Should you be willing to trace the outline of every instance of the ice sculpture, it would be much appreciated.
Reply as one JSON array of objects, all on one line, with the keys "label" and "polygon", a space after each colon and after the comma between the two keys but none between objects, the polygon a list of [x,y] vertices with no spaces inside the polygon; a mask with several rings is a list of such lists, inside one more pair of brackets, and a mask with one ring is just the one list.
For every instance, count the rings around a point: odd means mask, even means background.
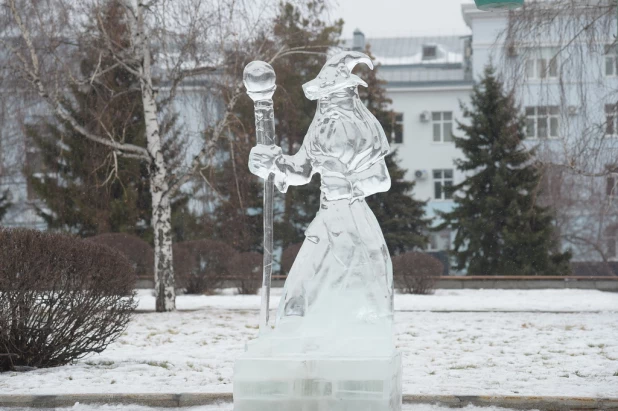
[{"label": "ice sculpture", "polygon": [[[315,117],[299,151],[293,156],[283,155],[281,149],[274,144],[274,126],[271,97],[274,90],[274,71],[264,62],[250,62],[245,71],[245,84],[255,106],[258,141],[267,141],[252,148],[249,160],[250,171],[266,180],[266,189],[270,180],[283,193],[289,186],[307,184],[314,173],[321,173],[321,208],[306,231],[306,238],[285,284],[274,327],[268,326],[268,319],[262,315],[260,336],[247,346],[247,350],[236,362],[234,372],[234,411],[393,411],[401,409],[401,357],[393,343],[393,284],[391,259],[378,223],[364,197],[390,189],[390,179],[384,160],[390,149],[382,127],[361,101],[357,89],[358,85],[368,86],[363,80],[350,72],[357,63],[364,63],[373,68],[370,58],[361,52],[347,51],[331,56],[317,78],[303,85],[306,98],[318,101]],[[267,298],[270,272],[265,268],[263,299]]]}]

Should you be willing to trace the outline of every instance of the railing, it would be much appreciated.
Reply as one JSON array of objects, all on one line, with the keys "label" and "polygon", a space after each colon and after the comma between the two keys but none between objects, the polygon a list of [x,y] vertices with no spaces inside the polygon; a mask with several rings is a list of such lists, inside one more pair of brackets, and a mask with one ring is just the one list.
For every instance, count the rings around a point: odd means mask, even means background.
[{"label": "railing", "polygon": [[462,281],[487,280],[494,281],[507,280],[516,281],[520,280],[533,281],[545,281],[549,280],[560,281],[584,281],[582,280],[590,281],[599,280],[618,281],[618,276],[544,276],[519,276],[513,275],[501,276],[498,275],[494,276],[442,276],[437,279],[446,281],[453,280]]},{"label": "railing", "polygon": [[[599,280],[618,281],[618,276],[541,276],[510,276],[512,275],[505,276],[497,275],[495,276],[442,276],[438,277],[438,281],[477,281],[481,280],[495,281],[506,280],[515,281],[519,280],[534,281],[552,280],[557,281],[590,281]],[[273,280],[284,280],[288,277],[284,275],[272,275]]]}]

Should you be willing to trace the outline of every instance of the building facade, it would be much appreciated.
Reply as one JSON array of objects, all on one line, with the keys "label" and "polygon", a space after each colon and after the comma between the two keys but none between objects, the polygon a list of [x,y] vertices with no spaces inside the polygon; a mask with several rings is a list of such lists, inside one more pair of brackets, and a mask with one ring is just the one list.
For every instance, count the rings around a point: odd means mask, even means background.
[{"label": "building facade", "polygon": [[[453,144],[451,136],[457,133],[456,121],[465,122],[460,107],[461,103],[467,104],[475,80],[480,78],[487,64],[494,64],[509,90],[513,90],[526,120],[527,146],[534,149],[543,166],[542,188],[539,201],[554,209],[562,247],[573,252],[575,261],[615,261],[618,257],[618,211],[614,201],[618,177],[618,146],[616,137],[618,133],[618,67],[615,48],[609,48],[615,28],[599,39],[599,47],[586,46],[555,34],[567,32],[562,27],[570,16],[566,15],[553,22],[559,26],[542,34],[509,38],[508,32],[513,16],[505,12],[491,13],[478,10],[474,4],[462,4],[462,17],[472,32],[469,36],[425,37],[367,39],[357,30],[349,47],[362,50],[367,43],[380,66],[379,74],[387,83],[387,93],[396,114],[394,120],[402,124],[402,132],[391,137],[393,149],[397,150],[403,168],[407,169],[407,178],[416,182],[413,196],[427,202],[426,212],[430,216],[435,216],[437,210],[448,211],[453,207],[452,192],[447,188],[465,178],[456,170],[454,162],[462,154]],[[452,232],[432,233],[430,249],[449,249]],[[573,58],[577,51],[580,59]]]}]

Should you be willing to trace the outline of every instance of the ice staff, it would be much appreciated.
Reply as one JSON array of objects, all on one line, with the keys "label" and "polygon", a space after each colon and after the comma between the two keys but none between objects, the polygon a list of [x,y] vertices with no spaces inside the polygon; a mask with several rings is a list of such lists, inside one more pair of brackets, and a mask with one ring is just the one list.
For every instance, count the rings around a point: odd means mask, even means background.
[{"label": "ice staff", "polygon": [[[276,78],[274,70],[268,63],[261,61],[253,61],[244,68],[243,81],[248,95],[254,102],[255,123],[257,144],[270,145],[275,145],[275,131],[273,101],[272,97],[276,88],[275,82]],[[273,205],[274,175],[272,172],[264,182],[263,211],[264,236],[263,243],[263,282],[261,291],[260,328],[260,334],[268,330],[269,314],[269,303],[272,271],[273,231]]]}]

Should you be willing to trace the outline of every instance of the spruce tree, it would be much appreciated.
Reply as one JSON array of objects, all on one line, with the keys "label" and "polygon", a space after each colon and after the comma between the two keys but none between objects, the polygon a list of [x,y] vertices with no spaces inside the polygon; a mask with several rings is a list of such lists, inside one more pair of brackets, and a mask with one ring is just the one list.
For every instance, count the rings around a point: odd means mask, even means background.
[{"label": "spruce tree", "polygon": [[[342,22],[328,24],[322,20],[324,3],[319,0],[296,5],[289,3],[281,4],[273,26],[274,35],[270,41],[261,38],[255,47],[272,48],[273,53],[280,49],[292,50],[303,47],[312,51],[285,53],[272,63],[277,77],[277,90],[273,98],[276,123],[276,144],[281,146],[284,154],[294,155],[301,146],[315,112],[316,104],[304,96],[302,85],[318,75],[327,58],[326,53],[329,48],[338,44]],[[212,225],[214,237],[231,245],[240,251],[262,251],[262,180],[250,174],[247,165],[249,153],[255,143],[254,102],[246,96],[236,104],[236,122],[230,125],[230,139],[220,144],[221,158],[225,159],[208,172],[216,192],[217,207],[213,214]],[[290,187],[287,193],[282,194],[275,190],[275,246],[285,249],[290,245],[304,240],[304,231],[319,209],[320,187],[319,176],[315,175],[309,185]],[[230,61],[246,63],[243,59],[236,58],[233,50]]]},{"label": "spruce tree", "polygon": [[[68,123],[57,116],[51,119],[39,118],[26,126],[26,132],[29,139],[36,147],[40,157],[39,169],[28,169],[29,181],[37,197],[45,204],[37,210],[50,229],[70,232],[82,236],[90,236],[107,232],[123,232],[144,236],[149,227],[150,217],[150,199],[147,164],[117,155],[110,148],[87,140]],[[137,78],[120,66],[113,68],[116,63],[110,55],[99,56],[91,53],[84,56],[80,64],[82,74],[91,73],[98,64],[102,71],[109,70],[94,83],[83,86],[71,85],[71,101],[66,103],[72,115],[93,132],[117,140],[145,147],[146,143],[141,97]],[[127,41],[126,27],[118,22],[120,10],[111,5],[107,10],[108,30],[112,28],[116,41]]]},{"label": "spruce tree", "polygon": [[[136,235],[152,244],[153,234],[150,226],[151,214],[151,198],[147,163],[115,154],[110,148],[86,139],[69,124],[57,116],[51,119],[41,118],[26,125],[27,136],[39,152],[40,162],[36,169],[26,170],[30,184],[42,205],[37,211],[51,230],[64,231],[86,237],[108,232],[122,232]],[[81,74],[92,73],[96,67],[105,73],[90,84],[71,87],[70,103],[65,104],[71,111],[73,117],[95,134],[108,136],[115,140],[146,147],[146,141],[142,101],[138,78],[117,64],[110,54],[86,53],[80,63]],[[181,241],[196,237],[191,233],[195,228],[195,218],[188,213],[186,195],[180,193],[173,203],[173,232],[176,240]],[[115,42],[128,42],[127,28],[122,19],[122,6],[111,2],[106,10],[105,23],[108,33],[113,33]],[[175,127],[175,116],[170,116],[163,126],[162,133],[173,135]],[[177,156],[183,149],[169,144],[166,153],[171,157]],[[101,29],[96,25],[90,28],[94,34]],[[95,41],[104,41],[101,35],[93,37]]]},{"label": "spruce tree", "polygon": [[[274,62],[273,67],[277,75],[277,83],[282,93],[276,94],[275,111],[278,120],[276,133],[285,154],[292,155],[298,151],[313,119],[317,103],[306,98],[302,89],[303,84],[316,78],[327,59],[326,51],[338,45],[343,24],[341,20],[328,24],[322,19],[325,7],[323,1],[310,1],[304,11],[289,4],[283,6],[275,22],[274,32],[277,40],[290,48],[304,47],[320,52],[315,54],[292,54]],[[277,215],[275,231],[282,249],[286,249],[289,245],[301,242],[305,239],[304,233],[307,227],[314,218],[319,208],[320,198],[320,177],[317,173],[307,185],[291,187],[283,197],[278,193],[278,200],[283,203],[282,212]]]},{"label": "spruce tree", "polygon": [[[391,179],[391,187],[388,192],[374,194],[366,199],[381,226],[388,247],[392,256],[416,249],[424,249],[428,242],[427,234],[430,229],[430,220],[425,217],[425,202],[415,200],[411,194],[416,183],[405,179],[406,170],[399,166],[396,151],[386,156],[385,160]],[[378,119],[389,139],[396,126],[394,120],[394,113],[390,107],[392,101],[388,98],[384,87],[386,82],[378,78],[379,65],[375,65],[374,70],[361,66],[359,70],[359,76],[368,83],[368,87],[359,87],[359,95],[370,111]],[[364,52],[373,58],[369,45]]]},{"label": "spruce tree", "polygon": [[569,273],[570,252],[560,253],[550,210],[534,203],[541,175],[540,169],[534,160],[534,150],[525,148],[524,118],[520,115],[512,93],[506,93],[492,66],[488,66],[484,72],[484,76],[474,88],[470,107],[462,105],[464,116],[470,118],[470,124],[458,123],[459,128],[466,136],[453,138],[456,146],[463,152],[464,158],[456,162],[456,167],[469,177],[453,187],[455,207],[452,211],[438,214],[445,220],[437,229],[451,228],[456,231],[453,252],[458,270],[467,270],[468,275],[563,275]]},{"label": "spruce tree", "polygon": [[406,170],[401,168],[398,163],[396,151],[384,158],[391,178],[391,187],[389,191],[375,194],[365,199],[379,222],[391,256],[414,250],[422,250],[427,246],[431,220],[426,217],[424,207],[426,203],[414,199],[411,194],[416,183],[405,179]]}]

